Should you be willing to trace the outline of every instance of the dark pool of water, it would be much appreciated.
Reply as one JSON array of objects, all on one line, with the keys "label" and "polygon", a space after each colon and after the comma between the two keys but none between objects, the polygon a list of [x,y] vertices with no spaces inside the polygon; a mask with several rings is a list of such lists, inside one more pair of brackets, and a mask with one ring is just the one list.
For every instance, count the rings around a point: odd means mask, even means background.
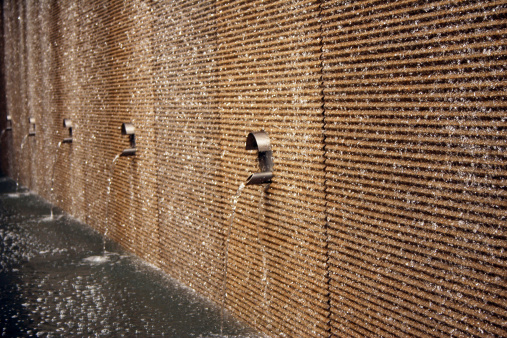
[{"label": "dark pool of water", "polygon": [[[112,243],[108,243],[108,253],[103,253],[103,237],[91,228],[58,211],[52,220],[49,215],[51,206],[39,197],[25,190],[17,193],[14,181],[0,176],[0,335],[10,337],[112,336],[141,337],[151,336],[186,337],[220,337],[221,325],[220,308],[215,304],[197,295],[191,290],[179,284],[160,271],[150,267]],[[255,332],[228,316],[223,326],[223,335],[230,337],[259,337]]]}]

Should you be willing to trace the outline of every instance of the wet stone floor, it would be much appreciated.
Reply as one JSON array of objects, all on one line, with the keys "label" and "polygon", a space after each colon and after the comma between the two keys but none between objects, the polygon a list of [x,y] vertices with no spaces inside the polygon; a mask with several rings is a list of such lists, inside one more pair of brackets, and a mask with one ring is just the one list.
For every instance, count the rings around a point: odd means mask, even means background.
[{"label": "wet stone floor", "polygon": [[179,284],[160,271],[142,262],[110,241],[106,243],[107,253],[103,252],[103,236],[97,232],[57,210],[53,218],[50,217],[51,206],[39,197],[22,188],[17,191],[13,180],[0,176],[0,337],[67,337],[71,336],[104,337],[259,337],[257,333],[229,317],[225,318],[221,331],[221,312],[219,306],[197,295],[191,290]]}]

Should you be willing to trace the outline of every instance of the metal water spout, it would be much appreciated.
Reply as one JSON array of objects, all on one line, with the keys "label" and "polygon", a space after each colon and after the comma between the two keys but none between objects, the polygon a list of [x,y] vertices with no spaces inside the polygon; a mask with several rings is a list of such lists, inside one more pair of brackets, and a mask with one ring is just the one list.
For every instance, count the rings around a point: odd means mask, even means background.
[{"label": "metal water spout", "polygon": [[248,178],[246,184],[247,185],[261,184],[270,183],[273,177],[273,163],[271,146],[269,137],[267,133],[263,131],[248,133],[246,144],[246,150],[258,150],[258,157],[259,165],[261,172],[252,174]]},{"label": "metal water spout", "polygon": [[36,121],[34,117],[29,117],[29,131],[28,135],[31,136],[35,136],[36,128]]},{"label": "metal water spout", "polygon": [[71,119],[63,119],[63,126],[69,130],[69,137],[63,139],[62,143],[71,143],[73,142],[72,131],[73,126],[72,121]]},{"label": "metal water spout", "polygon": [[7,131],[11,131],[12,129],[12,119],[11,115],[7,115],[6,118],[6,126],[5,130]]},{"label": "metal water spout", "polygon": [[122,135],[129,135],[130,137],[130,148],[124,149],[121,154],[121,156],[131,156],[136,154],[137,148],[136,150],[135,132],[135,128],[133,124],[129,123],[123,123],[121,127],[121,131]]}]

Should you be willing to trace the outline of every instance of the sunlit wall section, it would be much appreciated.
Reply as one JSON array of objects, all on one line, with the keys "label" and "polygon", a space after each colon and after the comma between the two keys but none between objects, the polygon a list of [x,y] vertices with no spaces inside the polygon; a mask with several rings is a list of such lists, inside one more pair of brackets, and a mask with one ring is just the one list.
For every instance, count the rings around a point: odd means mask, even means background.
[{"label": "sunlit wall section", "polygon": [[507,174],[505,114],[505,90],[506,4],[500,1],[465,2],[431,1],[352,2],[326,1],[323,8],[325,121],[327,159],[326,190],[328,198],[332,333],[338,336],[450,336],[505,336],[506,305],[506,197],[505,182]]},{"label": "sunlit wall section", "polygon": [[[87,176],[94,176],[88,171],[89,155],[93,154],[90,135],[94,135],[84,120],[89,102],[85,90],[90,75],[84,75],[85,65],[91,61],[88,55],[86,61],[82,53],[86,48],[82,40],[91,39],[84,34],[87,30],[86,23],[88,19],[84,13],[86,6],[82,2],[62,0],[59,5],[61,9],[59,14],[61,25],[60,30],[62,37],[60,42],[51,52],[60,55],[60,59],[66,70],[62,70],[52,63],[48,67],[48,71],[42,72],[47,74],[61,73],[61,94],[65,93],[64,100],[53,100],[61,105],[53,118],[53,143],[57,150],[51,149],[54,157],[54,167],[51,179],[51,185],[54,186],[51,198],[52,202],[61,207],[67,212],[82,220],[87,219],[84,213],[87,208],[85,202],[85,192],[88,188],[86,182]],[[70,130],[63,125],[64,118],[70,120],[72,125],[72,136]],[[61,143],[59,149],[57,145],[65,139],[72,137],[73,143]],[[41,1],[45,8],[47,7],[51,10],[53,6]],[[51,36],[49,41],[53,41],[57,36]],[[54,84],[50,81],[46,88]]]},{"label": "sunlit wall section", "polygon": [[[63,118],[70,117],[73,123],[73,144],[62,144],[58,163],[63,171],[71,169],[70,184],[73,190],[68,194],[66,201],[67,209],[75,210],[78,217],[149,261],[158,256],[158,247],[153,247],[153,241],[159,242],[156,234],[157,220],[153,198],[155,181],[153,160],[152,133],[153,116],[151,86],[151,43],[145,32],[151,28],[146,5],[135,2],[124,3],[96,2],[62,4],[78,32],[74,34],[68,27],[61,28],[66,39],[75,42],[64,55],[71,64],[66,67],[69,75],[60,80],[69,94],[69,103],[59,109],[58,132],[61,138],[68,131],[62,127]],[[121,123],[132,123],[136,129],[137,156],[133,157],[117,157],[125,149],[130,147],[129,136],[121,135]],[[63,156],[68,156],[70,163],[64,163]]]},{"label": "sunlit wall section", "polygon": [[224,211],[223,198],[217,190],[218,178],[220,174],[219,123],[215,95],[216,88],[215,79],[216,64],[215,59],[216,27],[214,2],[184,1],[164,1],[153,7],[154,27],[152,34],[155,61],[154,76],[154,87],[156,119],[154,129],[156,137],[155,147],[157,153],[156,172],[158,183],[156,194],[158,203],[160,259],[159,265],[176,278],[216,301],[220,299],[221,282],[223,269],[222,261],[223,243],[221,229]]},{"label": "sunlit wall section", "polygon": [[[224,176],[219,185],[226,204],[223,215],[228,216],[232,213],[233,198],[240,184],[245,182],[250,173],[259,171],[256,152],[244,150],[247,133],[264,130],[269,134],[273,150],[275,179],[266,191],[264,186],[247,186],[237,200],[236,214],[229,239],[226,307],[232,309],[242,319],[271,334],[303,337],[327,336],[327,279],[325,267],[326,259],[323,139],[321,80],[319,7],[315,1],[219,1],[217,5],[218,73],[218,98],[221,133],[221,170]],[[227,218],[222,225],[226,229],[231,226]]]},{"label": "sunlit wall section", "polygon": [[[108,3],[106,26],[108,33],[106,40],[107,44],[107,57],[109,67],[104,75],[107,80],[107,108],[111,110],[108,115],[106,140],[109,140],[106,156],[101,160],[107,165],[106,178],[107,187],[106,198],[110,203],[106,210],[107,216],[105,229],[111,237],[141,257],[153,263],[158,259],[158,219],[156,205],[156,184],[157,172],[155,162],[155,141],[153,129],[155,120],[153,104],[153,57],[151,39],[149,34],[153,29],[150,7],[143,1]],[[131,123],[135,129],[135,144],[137,151],[134,156],[122,156],[115,160],[124,150],[131,147],[130,136],[121,134],[121,123]]]},{"label": "sunlit wall section", "polygon": [[[106,218],[106,207],[109,171],[116,152],[115,146],[120,140],[120,129],[111,120],[117,117],[112,115],[116,110],[112,103],[110,91],[112,91],[110,76],[112,62],[109,56],[109,50],[114,43],[110,37],[111,25],[108,21],[110,16],[107,2],[95,1],[91,2],[79,2],[78,6],[74,7],[78,12],[75,18],[75,23],[77,30],[75,52],[77,57],[74,59],[77,85],[75,89],[74,98],[78,104],[73,112],[73,144],[62,144],[62,155],[72,151],[72,173],[75,216],[103,233],[105,232]],[[59,5],[64,8],[71,5],[63,2]],[[59,129],[65,132],[62,125]]]},{"label": "sunlit wall section", "polygon": [[27,2],[23,4],[23,16],[24,38],[21,40],[24,48],[23,91],[24,109],[29,118],[35,118],[35,127],[36,137],[28,137],[26,146],[23,150],[28,162],[28,168],[25,168],[25,174],[28,174],[29,178],[25,183],[32,191],[38,192],[44,189],[44,168],[45,164],[43,160],[45,151],[44,146],[47,143],[49,135],[45,117],[49,117],[51,113],[43,111],[42,106],[42,100],[44,93],[42,86],[42,66],[41,25],[38,2],[35,1],[31,2]]},{"label": "sunlit wall section", "polygon": [[[39,194],[43,196],[51,202],[70,211],[68,206],[73,199],[68,197],[76,195],[76,191],[71,191],[70,179],[74,172],[71,168],[73,161],[73,149],[68,145],[59,143],[68,135],[68,131],[63,128],[63,118],[73,118],[78,108],[76,101],[77,82],[75,69],[76,63],[76,38],[77,32],[75,16],[77,16],[76,3],[66,4],[60,1],[51,3],[41,1],[37,3],[29,3],[30,25],[32,29],[30,35],[33,47],[38,53],[30,57],[31,63],[36,64],[36,69],[31,71],[36,86],[35,90],[29,92],[31,102],[37,98],[37,106],[40,112],[37,116],[36,122],[37,133],[35,137],[38,145],[38,150],[34,156],[37,160]],[[83,187],[73,186],[75,190]]]}]

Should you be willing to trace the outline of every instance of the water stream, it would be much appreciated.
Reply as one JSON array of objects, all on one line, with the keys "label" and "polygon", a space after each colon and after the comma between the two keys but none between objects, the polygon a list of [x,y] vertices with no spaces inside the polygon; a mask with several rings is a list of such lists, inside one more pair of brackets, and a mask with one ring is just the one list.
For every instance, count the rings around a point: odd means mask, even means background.
[{"label": "water stream", "polygon": [[54,179],[56,163],[58,159],[58,156],[59,152],[62,142],[60,141],[57,146],[57,149],[54,157],[52,169],[51,183],[50,196],[52,205],[53,204],[51,208],[50,218],[53,219],[53,211],[54,207],[53,207],[56,203],[54,193]]},{"label": "water stream", "polygon": [[0,133],[0,147],[1,145],[3,140],[3,136],[5,133],[6,129],[3,129]]},{"label": "water stream", "polygon": [[[20,160],[22,160],[22,154],[25,142],[29,134],[26,134],[23,138],[20,146],[19,157]],[[18,168],[16,175],[16,192],[19,192],[19,174],[21,170],[21,165],[19,165]]]},{"label": "water stream", "polygon": [[103,256],[105,260],[108,256],[106,249],[106,242],[109,229],[109,213],[110,195],[114,172],[117,160],[121,157],[121,153],[120,153],[116,155],[112,161],[108,177],[108,183],[106,199],[106,203],[105,222],[106,222],[105,226],[103,244]]},{"label": "water stream", "polygon": [[222,335],[223,331],[224,315],[226,303],[227,293],[227,277],[228,263],[229,245],[231,233],[236,213],[236,208],[237,204],[242,192],[245,187],[245,183],[241,183],[236,193],[233,198],[232,205],[232,211],[231,215],[227,234],[226,239],[224,257],[224,271],[222,289],[222,294],[221,325],[221,330],[220,332]]}]

